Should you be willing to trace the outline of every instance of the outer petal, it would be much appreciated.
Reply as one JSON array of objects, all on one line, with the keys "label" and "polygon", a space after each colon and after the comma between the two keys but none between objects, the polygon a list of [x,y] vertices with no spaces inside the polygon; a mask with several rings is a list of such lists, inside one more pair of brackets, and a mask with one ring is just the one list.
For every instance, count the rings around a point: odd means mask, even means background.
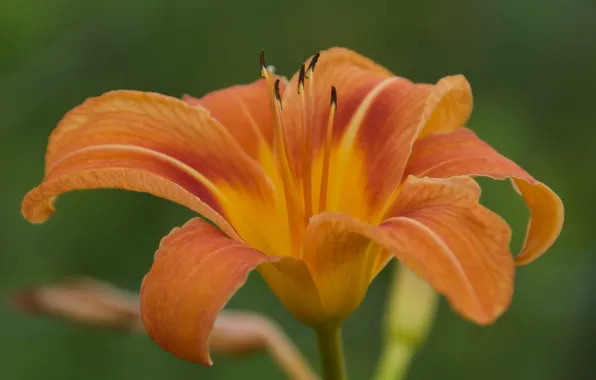
[{"label": "outer petal", "polygon": [[154,340],[164,349],[186,360],[207,365],[212,363],[209,354],[209,339],[217,316],[228,300],[245,281],[249,273],[258,265],[271,259],[265,255],[243,244],[229,238],[208,222],[195,218],[180,228],[175,229],[162,240],[160,247],[155,256],[155,260],[141,287],[141,313],[146,329]]},{"label": "outer petal", "polygon": [[515,186],[520,192],[531,212],[531,216],[524,245],[520,253],[516,258],[517,264],[526,264],[533,261],[545,252],[553,245],[562,228],[564,216],[564,208],[561,199],[548,187],[535,179],[513,162],[501,155],[497,151],[481,140],[470,129],[461,129],[453,133],[432,135],[416,143],[405,174],[442,178],[460,175],[471,175],[486,176],[496,179],[512,178]]},{"label": "outer petal", "polygon": [[289,257],[285,256],[274,262],[264,263],[258,267],[259,272],[279,299],[284,305],[298,320],[307,325],[316,325],[325,320],[325,314],[321,302],[318,287],[314,280],[308,264],[302,258]]},{"label": "outer petal", "polygon": [[[410,177],[404,186],[398,202],[392,210],[400,215],[388,219],[377,227],[359,221],[344,214],[324,213],[314,217],[320,224],[324,220],[337,225],[336,230],[343,230],[342,234],[361,234],[396,257],[417,274],[426,280],[438,291],[446,295],[453,307],[460,313],[478,323],[485,324],[494,321],[507,307],[512,296],[514,268],[513,260],[509,252],[510,228],[500,217],[478,204],[480,189],[472,179],[464,177],[449,179],[433,180]],[[362,276],[356,272],[359,268],[353,264],[352,276],[342,275],[344,287],[352,287],[353,279]],[[371,278],[378,272],[378,267],[371,270],[369,266],[363,266],[361,270],[368,271]]]},{"label": "outer petal", "polygon": [[50,171],[53,165],[75,151],[86,147],[109,144],[116,144],[141,147],[167,155],[192,167],[213,182],[224,181],[232,185],[254,188],[259,186],[258,166],[245,155],[229,133],[202,108],[189,106],[180,100],[159,94],[134,91],[112,91],[95,98],[91,98],[68,113],[52,133],[46,156],[46,172]]},{"label": "outer petal", "polygon": [[369,237],[364,235],[359,231],[348,227],[352,220],[356,220],[344,214],[324,213],[311,218],[307,228],[303,250],[303,259],[308,263],[312,276],[318,287],[323,311],[322,315],[326,321],[340,322],[353,312],[362,302],[372,278],[372,274],[378,259],[379,246],[373,243]]},{"label": "outer petal", "polygon": [[[192,107],[177,99],[157,94],[131,91],[115,91],[88,100],[68,113],[51,135],[46,156],[46,175],[41,185],[30,192],[23,201],[23,214],[32,221],[43,221],[52,213],[52,199],[60,193],[76,189],[107,187],[114,187],[146,192],[167,198],[186,205],[210,218],[220,219],[212,209],[226,213],[240,200],[246,203],[270,203],[274,195],[273,186],[262,170],[241,148],[227,131],[202,108]],[[191,195],[203,199],[191,201]]]}]

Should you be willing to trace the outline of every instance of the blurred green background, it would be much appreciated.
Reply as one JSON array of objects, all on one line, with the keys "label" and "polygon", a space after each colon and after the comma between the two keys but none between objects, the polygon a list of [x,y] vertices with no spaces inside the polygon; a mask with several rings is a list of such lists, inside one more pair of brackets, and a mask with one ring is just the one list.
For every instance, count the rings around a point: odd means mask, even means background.
[{"label": "blurred green background", "polygon": [[[557,245],[541,260],[518,271],[514,300],[509,311],[493,326],[482,328],[461,320],[443,300],[431,339],[416,358],[409,379],[593,379],[596,372],[596,283],[593,227],[596,149],[596,115],[594,108],[596,81],[596,2],[589,0],[529,0],[317,1],[115,0],[97,1],[51,0],[2,1],[0,12],[0,291],[2,298],[18,287],[62,279],[75,273],[93,276],[130,289],[137,289],[161,237],[193,215],[187,209],[147,195],[113,191],[92,191],[69,194],[60,199],[58,212],[46,225],[32,226],[20,216],[21,197],[41,180],[46,138],[63,114],[86,98],[119,88],[157,91],[177,97],[186,92],[197,95],[225,86],[252,81],[258,76],[258,51],[264,47],[279,73],[292,74],[307,55],[334,45],[347,46],[375,59],[398,74],[417,81],[434,82],[446,74],[463,73],[471,81],[475,96],[475,110],[469,126],[488,142],[558,192],[566,204],[566,224]],[[237,361],[216,356],[212,369],[186,363],[160,350],[149,338],[96,331],[53,320],[20,316],[2,302],[0,306],[0,378],[4,380],[51,379],[275,379],[283,377],[265,354]],[[350,379],[370,379],[380,348],[381,318],[389,273],[386,269],[374,283],[363,305],[347,322],[344,332]],[[318,368],[315,339],[284,310],[257,275],[229,302],[229,307],[261,311],[278,320]],[[519,248],[528,214],[508,183],[481,182],[486,186],[483,202],[504,215],[515,228],[514,246]]]}]

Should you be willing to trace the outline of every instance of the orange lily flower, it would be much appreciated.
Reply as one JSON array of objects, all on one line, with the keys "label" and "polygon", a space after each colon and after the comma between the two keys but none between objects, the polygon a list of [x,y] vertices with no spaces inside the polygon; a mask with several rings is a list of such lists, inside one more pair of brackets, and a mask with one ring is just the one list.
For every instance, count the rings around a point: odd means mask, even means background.
[{"label": "orange lily flower", "polygon": [[[116,188],[149,193],[185,205],[213,223],[196,218],[170,232],[162,241],[141,289],[142,318],[149,333],[161,347],[187,360],[210,364],[208,340],[218,313],[255,267],[288,310],[310,327],[340,323],[359,306],[371,281],[394,256],[444,295],[462,316],[482,325],[493,322],[507,308],[512,297],[515,263],[528,264],[545,252],[559,235],[563,221],[563,203],[553,191],[486,144],[465,126],[473,107],[470,85],[463,76],[448,76],[434,85],[414,83],[349,50],[334,47],[307,60],[289,82],[267,69],[261,55],[261,80],[220,90],[198,99],[187,96],[182,100],[154,93],[116,90],[91,99],[67,113],[50,136],[43,182],[25,196],[22,206],[23,215],[32,222],[44,222],[54,211],[53,202],[58,194],[78,189]],[[532,212],[523,250],[514,259],[509,248],[511,229],[501,217],[479,204],[480,189],[474,177],[510,178]]]}]

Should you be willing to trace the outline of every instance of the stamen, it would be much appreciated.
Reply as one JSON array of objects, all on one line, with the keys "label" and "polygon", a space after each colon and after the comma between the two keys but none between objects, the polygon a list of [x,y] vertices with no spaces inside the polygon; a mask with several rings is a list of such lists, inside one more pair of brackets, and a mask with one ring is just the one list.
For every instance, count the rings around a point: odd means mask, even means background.
[{"label": "stamen", "polygon": [[327,190],[328,186],[329,178],[330,154],[331,150],[334,119],[337,107],[337,92],[335,86],[331,86],[331,99],[330,110],[326,134],[324,152],[322,174],[319,201],[319,212],[325,211],[326,207]]},{"label": "stamen", "polygon": [[274,116],[274,148],[279,164],[284,190],[290,230],[290,237],[292,241],[292,247],[297,247],[298,234],[301,232],[296,229],[295,222],[296,218],[300,213],[300,204],[293,180],[292,171],[289,162],[287,144],[285,140],[282,112],[282,104],[280,90],[280,80],[278,79],[272,84],[273,77],[265,65],[264,51],[261,50],[260,58],[261,70],[261,75],[268,83],[270,89],[271,103]]},{"label": "stamen", "polygon": [[[304,137],[302,154],[303,192],[305,215],[305,224],[308,224],[310,218],[313,214],[312,193],[312,133],[311,116],[312,104],[313,82],[312,75],[320,54],[317,52],[310,61],[306,70],[303,63],[299,72],[298,91],[301,103],[302,134]],[[306,78],[310,79],[308,89],[308,95],[306,95],[304,87]]]},{"label": "stamen", "polygon": [[302,134],[304,138],[302,153],[303,191],[305,218],[305,226],[308,222],[313,213],[312,200],[312,190],[311,153],[311,132],[308,123],[308,106],[306,102],[304,89],[305,73],[305,67],[304,64],[300,67],[298,85],[297,91],[300,96],[301,108]]}]

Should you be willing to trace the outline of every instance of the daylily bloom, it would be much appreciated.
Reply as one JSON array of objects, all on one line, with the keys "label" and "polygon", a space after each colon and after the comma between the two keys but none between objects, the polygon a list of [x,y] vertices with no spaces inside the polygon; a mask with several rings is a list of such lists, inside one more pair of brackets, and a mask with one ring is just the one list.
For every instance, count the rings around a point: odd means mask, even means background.
[{"label": "daylily bloom", "polygon": [[[310,327],[340,323],[359,306],[372,280],[394,256],[450,300],[451,305],[464,317],[482,325],[493,322],[507,308],[513,295],[514,265],[531,263],[552,245],[562,229],[563,204],[553,191],[489,146],[465,126],[473,107],[470,85],[463,76],[447,76],[434,85],[414,83],[349,50],[334,47],[307,60],[289,81],[268,70],[261,55],[261,80],[220,90],[198,99],[187,96],[182,100],[154,93],[115,91],[90,99],[67,113],[50,136],[43,182],[24,197],[22,214],[31,222],[43,222],[54,212],[53,201],[58,194],[78,189],[117,188],[149,193],[185,205],[210,221],[197,217],[168,234],[162,241],[141,289],[142,318],[149,333],[161,347],[187,360],[210,364],[208,341],[216,316],[255,267],[288,310]],[[481,191],[473,176],[511,179],[532,213],[522,251],[514,258],[509,249],[511,229],[502,218],[478,203]]]}]

